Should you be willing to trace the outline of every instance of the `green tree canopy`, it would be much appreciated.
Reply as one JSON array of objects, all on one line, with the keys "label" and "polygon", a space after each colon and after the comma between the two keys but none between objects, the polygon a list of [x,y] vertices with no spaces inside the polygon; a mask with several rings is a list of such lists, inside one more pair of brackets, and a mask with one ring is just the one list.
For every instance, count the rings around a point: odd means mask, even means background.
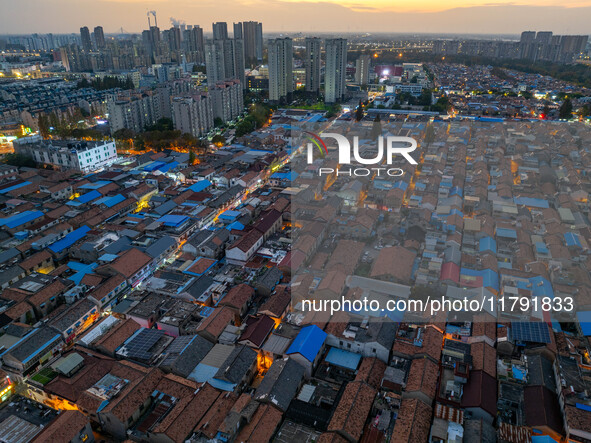
[{"label": "green tree canopy", "polygon": [[559,110],[559,118],[562,119],[569,119],[573,116],[572,115],[573,108],[571,100],[567,98],[568,99],[565,99],[561,106]]},{"label": "green tree canopy", "polygon": [[31,156],[16,153],[6,154],[3,160],[4,163],[14,166],[19,167],[30,167],[34,168],[38,165]]}]

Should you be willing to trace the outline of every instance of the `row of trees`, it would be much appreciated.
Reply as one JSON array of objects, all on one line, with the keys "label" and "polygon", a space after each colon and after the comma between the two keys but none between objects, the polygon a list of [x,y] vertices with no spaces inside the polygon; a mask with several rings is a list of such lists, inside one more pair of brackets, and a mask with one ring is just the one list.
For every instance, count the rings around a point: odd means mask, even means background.
[{"label": "row of trees", "polygon": [[[61,117],[54,112],[47,114],[43,113],[39,115],[38,122],[39,132],[43,138],[48,138],[51,136],[56,136],[60,138],[95,138],[100,139],[106,137],[101,132],[96,130],[87,128],[84,120],[90,115],[81,108],[76,108],[74,111],[62,113]],[[95,111],[92,107],[90,112]]]},{"label": "row of trees", "polygon": [[190,134],[175,130],[172,120],[167,118],[159,119],[154,125],[146,127],[144,132],[136,134],[134,131],[124,128],[115,132],[113,136],[120,146],[126,150],[136,150],[140,151],[152,149],[159,152],[165,149],[186,149],[190,152],[198,151],[204,151],[207,145],[201,140]]},{"label": "row of trees", "polygon": [[29,156],[23,154],[13,153],[4,155],[3,162],[10,165],[18,167],[29,167],[34,168],[38,165],[33,158]]},{"label": "row of trees", "polygon": [[250,105],[248,114],[236,127],[236,137],[241,137],[253,131],[262,127],[268,120],[272,114],[272,110],[268,105],[261,103],[254,103]]}]

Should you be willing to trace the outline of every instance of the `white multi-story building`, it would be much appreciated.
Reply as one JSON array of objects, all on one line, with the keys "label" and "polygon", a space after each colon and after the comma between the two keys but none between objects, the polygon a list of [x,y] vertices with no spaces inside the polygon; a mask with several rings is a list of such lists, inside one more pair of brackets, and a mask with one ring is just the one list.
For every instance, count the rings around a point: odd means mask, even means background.
[{"label": "white multi-story building", "polygon": [[96,171],[111,165],[117,160],[117,154],[115,142],[111,140],[107,141],[83,141],[73,140],[69,141],[57,140],[43,140],[32,142],[26,142],[24,138],[22,142],[13,143],[16,152],[30,155],[36,162],[44,164],[52,165],[61,170],[74,170],[84,172]]},{"label": "white multi-story building", "polygon": [[306,50],[305,61],[305,90],[308,92],[312,92],[318,94],[320,91],[321,54],[321,39],[314,37],[312,38],[305,38],[305,45]]},{"label": "white multi-story building", "polygon": [[224,40],[207,40],[204,46],[205,50],[205,57],[207,80],[208,85],[213,86],[216,82],[226,79],[225,64]]},{"label": "white multi-story building", "polygon": [[359,57],[356,62],[355,82],[360,85],[367,85],[369,82],[369,77],[371,58],[369,55],[364,54]]},{"label": "white multi-story building", "polygon": [[217,82],[236,78],[240,80],[243,86],[245,82],[244,40],[239,39],[217,39],[215,40],[208,40],[205,44],[205,58],[207,78],[207,82],[209,86],[214,86]]},{"label": "white multi-story building", "polygon": [[278,38],[269,41],[268,48],[269,72],[269,100],[273,102],[288,99],[293,91],[293,43],[291,38]]},{"label": "white multi-story building", "polygon": [[109,115],[109,121],[111,133],[123,128],[131,129],[135,132],[141,132],[148,126],[153,124],[164,116],[161,106],[161,94],[166,91],[159,90],[155,92],[153,91],[136,92],[110,97],[107,102],[107,107]]},{"label": "white multi-story building", "polygon": [[175,128],[183,133],[188,133],[197,136],[202,136],[211,130],[214,126],[213,119],[213,109],[211,97],[206,94],[198,93],[185,96],[174,97],[172,100],[172,115]]},{"label": "white multi-story building", "polygon": [[347,39],[337,38],[335,39],[326,39],[325,44],[326,59],[325,68],[325,102],[332,103],[342,100],[345,96],[346,78],[347,48]]},{"label": "white multi-story building", "polygon": [[239,80],[236,79],[231,81],[219,82],[212,88],[208,91],[212,99],[214,118],[219,117],[225,123],[238,117],[244,110],[244,106],[242,86]]}]

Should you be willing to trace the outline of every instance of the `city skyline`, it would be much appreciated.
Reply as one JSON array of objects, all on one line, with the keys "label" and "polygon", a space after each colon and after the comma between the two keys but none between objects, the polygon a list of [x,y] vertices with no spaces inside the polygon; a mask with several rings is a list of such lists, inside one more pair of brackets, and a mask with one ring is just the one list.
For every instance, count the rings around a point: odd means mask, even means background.
[{"label": "city skyline", "polygon": [[[141,2],[134,0],[101,0],[80,6],[70,0],[52,0],[41,2],[37,0],[25,0],[17,4],[5,4],[0,7],[0,27],[4,34],[49,33],[76,33],[82,25],[91,29],[100,24],[108,34],[121,32],[138,33],[147,28],[147,10],[156,10],[160,27],[164,29],[173,23],[199,24],[210,34],[212,22],[224,21],[229,23],[254,20],[263,22],[266,33],[323,32],[368,32],[379,33],[390,32],[480,34],[517,34],[524,29],[549,30],[558,33],[589,33],[586,18],[591,15],[591,3],[586,1],[570,2],[565,5],[557,6],[535,4],[528,0],[515,4],[504,2],[469,4],[463,0],[454,1],[445,8],[434,9],[433,1],[414,2],[412,8],[401,6],[396,10],[385,6],[388,2],[379,1],[369,6],[350,1],[338,4],[332,1],[295,3],[291,2],[273,1],[260,8],[253,2],[234,3],[212,2],[201,2],[197,5],[180,1],[174,3],[157,1]],[[22,15],[22,11],[29,9],[37,11],[36,15]],[[12,19],[18,14],[19,21]]]}]

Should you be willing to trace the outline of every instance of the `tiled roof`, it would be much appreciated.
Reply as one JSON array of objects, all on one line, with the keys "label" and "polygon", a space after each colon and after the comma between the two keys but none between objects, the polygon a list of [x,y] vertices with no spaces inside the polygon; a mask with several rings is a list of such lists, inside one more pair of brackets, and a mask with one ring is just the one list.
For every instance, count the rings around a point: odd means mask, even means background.
[{"label": "tiled roof", "polygon": [[248,285],[243,283],[233,287],[223,298],[218,305],[232,307],[240,310],[251,300],[254,295],[254,289]]},{"label": "tiled roof", "polygon": [[419,358],[412,360],[409,372],[405,391],[408,392],[418,391],[422,392],[430,398],[434,399],[436,395],[437,382],[438,378],[439,370],[438,364],[429,359]]},{"label": "tiled roof", "polygon": [[241,429],[235,441],[240,442],[261,442],[270,441],[274,433],[282,418],[282,413],[271,405],[264,404],[259,406],[250,422]]},{"label": "tiled roof", "polygon": [[393,433],[396,437],[396,441],[402,443],[426,442],[428,439],[431,425],[432,411],[431,407],[418,399],[410,398],[402,399],[402,401],[395,424]]},{"label": "tiled roof", "polygon": [[355,440],[359,440],[361,436],[364,426],[372,406],[376,392],[372,387],[362,382],[355,381],[348,383],[328,425],[328,431],[336,431],[347,438]]},{"label": "tiled roof", "polygon": [[382,378],[386,369],[386,363],[374,357],[364,357],[361,362],[356,374],[355,381],[362,381],[367,383],[367,384],[375,389],[379,389],[381,384]]},{"label": "tiled roof", "polygon": [[497,380],[483,371],[470,371],[470,373],[468,381],[464,387],[461,403],[462,408],[466,408],[470,407],[475,408],[480,408],[495,417],[497,409]]},{"label": "tiled roof", "polygon": [[109,266],[127,278],[129,278],[151,262],[152,258],[148,255],[136,248],[131,248],[120,255],[118,259],[114,260]]},{"label": "tiled roof", "polygon": [[31,441],[38,443],[48,443],[72,441],[78,439],[81,430],[89,424],[89,419],[81,412],[74,410],[64,410],[51,423],[44,427],[40,434],[39,434]]},{"label": "tiled roof", "polygon": [[471,344],[470,352],[472,356],[472,368],[475,370],[483,370],[496,379],[497,354],[495,348],[484,342],[476,342]]}]

